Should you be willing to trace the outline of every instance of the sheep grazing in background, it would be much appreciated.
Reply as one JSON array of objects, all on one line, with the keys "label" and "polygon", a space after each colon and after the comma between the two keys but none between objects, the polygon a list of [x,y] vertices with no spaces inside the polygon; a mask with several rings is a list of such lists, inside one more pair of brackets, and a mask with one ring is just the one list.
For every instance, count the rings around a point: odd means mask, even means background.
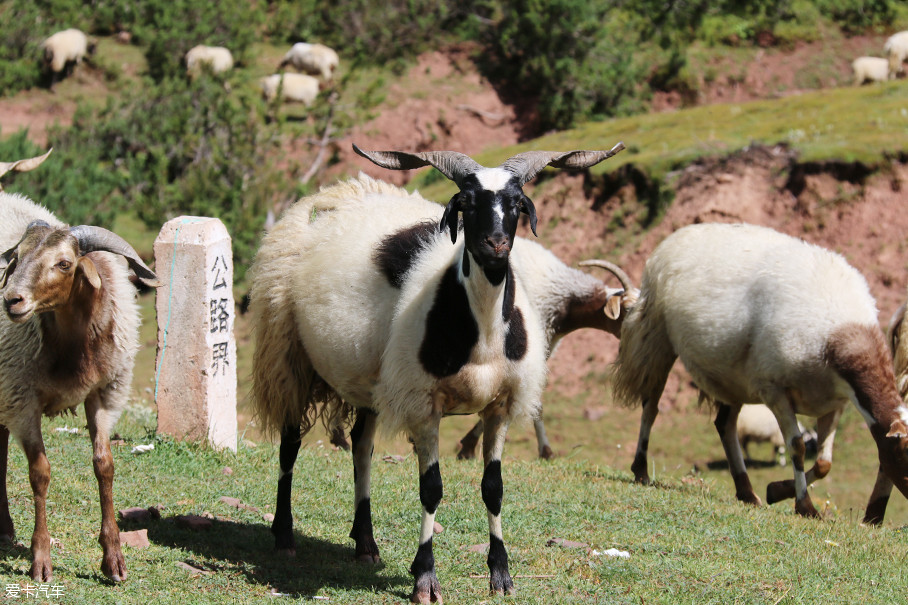
[{"label": "sheep grazing in background", "polygon": [[863,56],[855,59],[852,63],[852,67],[854,75],[854,85],[859,86],[867,82],[886,82],[890,77],[890,69],[888,59],[877,57]]},{"label": "sheep grazing in background", "polygon": [[262,78],[260,82],[264,100],[269,103],[279,96],[284,102],[299,102],[308,107],[314,102],[319,92],[319,81],[315,78],[306,74],[285,73],[283,74],[275,74]]},{"label": "sheep grazing in background", "polygon": [[908,31],[901,31],[889,37],[884,45],[884,52],[888,58],[889,77],[893,79],[899,74],[904,72],[903,62],[908,58]]},{"label": "sheep grazing in background", "polygon": [[232,69],[234,64],[233,56],[228,48],[217,46],[196,45],[185,54],[185,61],[188,75],[197,76],[205,66],[214,74],[223,73]]},{"label": "sheep grazing in background", "polygon": [[62,77],[65,72],[80,64],[87,56],[94,54],[96,46],[95,42],[91,40],[81,31],[77,29],[68,29],[54,33],[42,43],[45,64],[51,70],[51,86]]},{"label": "sheep grazing in background", "polygon": [[[771,483],[766,491],[769,504],[794,495],[796,512],[806,516],[819,516],[807,492],[808,484],[829,473],[835,428],[846,403],[851,401],[863,416],[877,445],[882,476],[908,496],[908,410],[899,399],[884,337],[878,325],[876,304],[863,277],[838,254],[765,228],[748,225],[700,224],[679,229],[656,248],[645,267],[638,303],[630,309],[623,326],[613,385],[616,399],[627,404],[643,403],[643,418],[633,470],[637,481],[648,482],[646,454],[650,429],[658,411],[658,402],[674,360],[679,357],[702,392],[719,406],[715,423],[729,461],[739,500],[759,505],[760,501],[751,487],[736,433],[736,420],[743,402],[764,402],[773,411],[785,436],[793,464],[794,480]],[[804,474],[805,447],[795,413],[817,418],[818,457],[813,469]]]},{"label": "sheep grazing in background", "polygon": [[339,64],[338,54],[332,49],[322,44],[298,42],[294,44],[285,55],[278,68],[282,70],[289,66],[303,73],[315,76],[320,76],[326,82],[330,81]]},{"label": "sheep grazing in background", "polygon": [[296,202],[265,236],[253,264],[250,309],[256,344],[253,360],[253,399],[258,426],[281,435],[277,505],[272,529],[278,550],[294,551],[290,496],[292,472],[302,432],[307,432],[320,414],[329,419],[348,405],[357,410],[351,437],[355,479],[354,521],[351,532],[358,561],[379,562],[379,552],[373,536],[370,502],[371,458],[374,436],[379,425],[390,435],[405,431],[414,443],[419,469],[419,495],[423,512],[417,553],[410,569],[415,578],[412,601],[423,603],[442,601],[432,551],[434,516],[443,493],[438,453],[439,422],[444,415],[478,413],[485,422],[482,497],[488,512],[490,588],[494,592],[513,591],[501,526],[501,458],[507,429],[512,420],[535,417],[546,380],[547,332],[531,293],[540,271],[519,259],[525,246],[514,236],[521,213],[526,214],[535,233],[536,211],[521,187],[545,167],[582,168],[596,164],[624,148],[621,144],[609,151],[537,152],[520,153],[494,168],[483,167],[464,154],[452,152],[356,152],[382,167],[403,170],[432,165],[460,188],[444,208],[397,187],[361,175]]},{"label": "sheep grazing in background", "polygon": [[[747,460],[752,459],[749,450],[750,443],[771,443],[777,462],[781,466],[786,466],[786,455],[785,440],[775,416],[771,410],[764,404],[749,404],[742,407],[738,415],[736,427],[739,442]],[[807,454],[816,452],[816,437],[815,433],[804,428],[803,424],[799,420],[798,428],[805,442],[805,446]]]},{"label": "sheep grazing in background", "polygon": [[[582,261],[581,265],[601,267],[614,274],[622,285],[622,290],[615,291],[598,279],[565,265],[546,249],[533,242],[521,243],[521,254],[514,256],[515,262],[529,262],[536,267],[538,276],[532,283],[531,297],[535,302],[544,325],[548,354],[553,354],[560,340],[569,333],[582,328],[599,329],[620,338],[621,325],[629,307],[635,302],[638,292],[625,272],[611,262],[600,260]],[[483,422],[481,418],[460,441],[459,459],[475,459],[475,451],[483,432]],[[548,440],[541,412],[534,422],[539,458],[553,459],[554,453]],[[526,272],[533,272],[528,266]]]},{"label": "sheep grazing in background", "polygon": [[[34,169],[41,165],[47,158],[53,150],[51,147],[45,154],[31,158],[18,160],[13,162],[0,162],[0,179],[4,175],[10,172],[26,172]],[[3,192],[2,182],[0,182],[0,192]]]},{"label": "sheep grazing in background", "polygon": [[41,417],[61,414],[84,402],[88,428],[93,447],[94,470],[99,486],[102,518],[99,541],[104,551],[100,570],[113,581],[123,581],[127,576],[112,499],[113,465],[108,436],[129,396],[134,359],[138,346],[139,312],[127,265],[145,285],[158,286],[157,278],[126,242],[108,230],[92,226],[67,227],[47,210],[18,194],[0,193],[0,265],[4,312],[0,314],[0,485],[0,537],[10,540],[15,536],[6,490],[6,468],[10,433],[21,444],[29,464],[29,479],[34,495],[35,525],[31,543],[33,562],[29,575],[37,582],[48,582],[52,576],[50,535],[47,528],[46,507],[50,470],[41,433]]}]

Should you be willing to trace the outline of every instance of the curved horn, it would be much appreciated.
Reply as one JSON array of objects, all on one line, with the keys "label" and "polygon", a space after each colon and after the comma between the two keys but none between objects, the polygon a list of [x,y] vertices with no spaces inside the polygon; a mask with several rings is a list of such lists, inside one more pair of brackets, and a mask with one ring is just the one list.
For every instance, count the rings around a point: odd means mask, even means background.
[{"label": "curved horn", "polygon": [[590,260],[580,261],[578,264],[582,266],[596,266],[604,269],[610,272],[617,277],[626,292],[630,292],[634,287],[630,277],[619,267],[615,264],[605,260],[592,259]]},{"label": "curved horn", "polygon": [[105,251],[121,255],[126,259],[130,267],[141,281],[150,287],[158,287],[162,284],[155,274],[141,259],[138,254],[129,243],[119,236],[108,230],[97,226],[79,225],[70,228],[70,233],[77,239],[80,249],[83,253],[94,251]]},{"label": "curved horn", "polygon": [[619,142],[614,147],[607,151],[594,151],[578,150],[566,152],[532,151],[520,153],[503,162],[500,167],[517,176],[521,186],[533,178],[548,165],[557,168],[587,168],[613,156],[625,148],[623,142]]},{"label": "curved horn", "polygon": [[32,170],[38,167],[50,154],[54,150],[51,147],[45,154],[27,159],[18,160],[14,162],[0,162],[0,178],[9,171],[24,172]]},{"label": "curved horn", "polygon": [[468,156],[462,153],[453,151],[443,151],[412,153],[397,151],[366,151],[353,144],[354,151],[379,166],[390,169],[399,170],[408,170],[430,165],[436,168],[448,178],[460,186],[464,177],[483,169],[484,167]]}]

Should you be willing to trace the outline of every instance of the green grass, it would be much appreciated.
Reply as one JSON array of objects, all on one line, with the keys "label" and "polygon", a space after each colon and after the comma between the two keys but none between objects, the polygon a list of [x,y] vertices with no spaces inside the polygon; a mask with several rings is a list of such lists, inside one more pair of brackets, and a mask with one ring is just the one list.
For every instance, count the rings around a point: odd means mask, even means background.
[{"label": "green grass", "polygon": [[[786,143],[799,152],[801,161],[823,161],[862,162],[871,166],[881,166],[892,153],[908,151],[908,85],[902,80],[874,86],[835,88],[777,99],[756,101],[740,104],[720,104],[585,124],[577,128],[544,136],[522,144],[490,150],[474,157],[483,165],[494,165],[519,152],[531,150],[608,149],[621,140],[627,147],[626,151],[590,169],[594,175],[613,171],[624,164],[633,163],[657,181],[665,181],[672,172],[702,157],[721,157],[756,143],[767,145]],[[424,170],[410,184],[429,199],[446,200],[456,191],[449,181],[430,180]]]},{"label": "green grass", "polygon": [[[436,518],[446,529],[434,539],[437,568],[447,602],[575,603],[698,603],[903,602],[908,575],[903,564],[908,532],[890,527],[866,528],[845,517],[820,522],[798,518],[788,506],[755,508],[739,504],[710,480],[661,478],[653,488],[635,485],[629,472],[566,457],[546,464],[531,460],[508,461],[504,466],[504,525],[512,575],[519,590],[515,598],[488,597],[486,573],[485,555],[467,548],[487,541],[486,517],[479,492],[480,464],[442,458],[445,495]],[[115,507],[163,505],[162,519],[140,523],[121,522],[121,530],[147,529],[151,547],[124,550],[130,577],[118,586],[107,585],[98,571],[101,550],[96,541],[100,514],[87,435],[56,432],[53,428],[85,424],[81,415],[45,421],[45,437],[52,473],[48,509],[51,535],[61,542],[54,550],[55,580],[65,594],[59,603],[252,603],[282,592],[276,603],[322,596],[334,603],[401,603],[412,589],[408,569],[414,555],[420,514],[414,456],[408,455],[399,463],[382,462],[384,450],[376,450],[372,497],[376,536],[384,561],[377,567],[354,564],[352,542],[347,536],[352,516],[352,470],[348,454],[313,445],[304,448],[296,465],[293,505],[298,555],[291,559],[272,552],[272,539],[261,513],[273,511],[277,452],[272,444],[242,444],[236,454],[149,436],[148,416],[129,410],[116,428],[127,443],[115,448]],[[31,497],[22,451],[11,448],[9,486],[13,516],[21,541],[27,545],[32,523]],[[25,585],[30,562],[27,546],[0,546],[0,583]],[[600,553],[610,548],[628,551],[630,559],[612,559],[585,549],[545,545],[551,537],[583,542]],[[177,526],[174,515],[208,513],[215,518],[211,530],[194,531]],[[219,501],[221,496],[232,496],[261,511],[238,510]],[[135,444],[154,442],[155,451],[137,456],[129,452]],[[208,573],[193,575],[178,566],[185,562]]]}]

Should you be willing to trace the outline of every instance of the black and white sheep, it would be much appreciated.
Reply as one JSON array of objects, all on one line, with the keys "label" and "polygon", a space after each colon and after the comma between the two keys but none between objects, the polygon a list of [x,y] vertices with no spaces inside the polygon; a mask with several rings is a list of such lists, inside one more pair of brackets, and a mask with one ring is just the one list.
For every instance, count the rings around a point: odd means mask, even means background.
[{"label": "black and white sheep", "polygon": [[[750,484],[736,433],[736,419],[742,403],[763,401],[774,412],[787,442],[793,464],[794,480],[771,483],[766,494],[769,503],[794,495],[798,514],[818,516],[807,491],[809,483],[827,474],[831,465],[832,441],[839,417],[850,400],[862,414],[877,445],[881,474],[908,496],[908,410],[899,399],[884,337],[878,324],[876,304],[863,277],[838,254],[765,228],[741,224],[702,224],[685,227],[663,240],[646,263],[638,303],[631,308],[623,325],[613,384],[616,398],[628,404],[643,403],[643,419],[633,470],[638,481],[648,481],[646,455],[649,433],[667,377],[675,359],[679,357],[697,385],[720,408],[715,422],[728,457],[739,500],[760,504]],[[818,418],[818,456],[814,468],[804,474],[805,447],[795,413]]]},{"label": "black and white sheep", "polygon": [[261,427],[281,434],[279,494],[272,528],[278,549],[294,550],[290,501],[292,469],[300,444],[300,433],[310,429],[317,415],[350,405],[358,410],[351,435],[355,476],[355,510],[352,530],[357,560],[378,562],[380,556],[373,537],[369,493],[372,444],[378,425],[390,434],[405,432],[412,439],[419,466],[419,493],[423,511],[418,550],[410,570],[416,579],[411,599],[419,603],[442,600],[432,552],[434,517],[443,492],[438,457],[438,425],[444,415],[479,413],[485,422],[482,497],[488,511],[490,587],[495,592],[513,591],[501,529],[501,458],[507,427],[513,419],[535,417],[546,380],[546,329],[528,291],[537,275],[513,259],[521,253],[514,236],[522,212],[535,232],[535,208],[521,187],[546,166],[580,168],[599,163],[624,147],[620,144],[610,151],[530,152],[516,155],[494,169],[483,167],[464,154],[453,152],[357,152],[379,165],[390,169],[413,169],[431,164],[460,187],[444,209],[422,197],[364,176],[334,185],[295,203],[264,237],[253,266],[250,308],[256,341],[253,363],[253,401]]},{"label": "black and white sheep", "polygon": [[[534,242],[521,243],[521,253],[513,258],[513,262],[529,263],[537,268],[533,272],[538,276],[532,281],[530,295],[537,307],[544,325],[549,354],[553,354],[562,338],[573,331],[584,328],[598,329],[620,338],[621,325],[629,307],[635,302],[638,292],[625,272],[611,262],[599,260],[582,261],[581,265],[601,267],[614,274],[623,288],[618,291],[608,287],[604,282],[585,273],[567,266],[549,251]],[[483,423],[481,418],[460,441],[459,459],[471,459],[475,457],[475,451],[483,432]],[[533,421],[539,458],[552,459],[555,455],[549,443],[540,409],[540,415]]]},{"label": "black and white sheep", "polygon": [[283,71],[288,65],[303,73],[315,76],[321,76],[326,82],[331,80],[339,64],[338,54],[330,47],[317,43],[298,42],[294,44],[285,55],[278,68]]},{"label": "black and white sheep", "polygon": [[99,486],[102,518],[99,541],[104,551],[100,570],[113,581],[125,580],[127,572],[119,540],[112,496],[113,464],[108,437],[129,396],[134,359],[138,346],[139,311],[135,301],[136,293],[126,264],[145,285],[158,285],[154,274],[122,238],[97,226],[66,226],[47,210],[18,194],[0,193],[0,265],[4,311],[0,316],[0,482],[0,537],[12,539],[15,533],[5,489],[8,442],[11,433],[22,446],[29,464],[29,479],[34,494],[35,524],[31,545],[33,560],[30,575],[37,582],[47,582],[52,576],[50,540],[45,513],[50,471],[41,433],[41,415],[58,415],[84,402],[93,455],[94,470]]},{"label": "black and white sheep", "polygon": [[51,70],[51,86],[63,75],[66,70],[80,64],[86,57],[92,55],[95,51],[96,43],[80,30],[72,28],[57,32],[48,37],[42,44],[45,64]]}]

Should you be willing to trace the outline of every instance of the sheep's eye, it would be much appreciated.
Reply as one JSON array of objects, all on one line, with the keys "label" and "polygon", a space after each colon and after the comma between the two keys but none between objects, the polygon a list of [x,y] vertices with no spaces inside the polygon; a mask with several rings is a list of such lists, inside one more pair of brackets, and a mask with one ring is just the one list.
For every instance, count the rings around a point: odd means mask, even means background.
[{"label": "sheep's eye", "polygon": [[66,260],[62,260],[57,263],[56,267],[62,271],[68,271],[70,268],[72,264],[70,261]]}]

